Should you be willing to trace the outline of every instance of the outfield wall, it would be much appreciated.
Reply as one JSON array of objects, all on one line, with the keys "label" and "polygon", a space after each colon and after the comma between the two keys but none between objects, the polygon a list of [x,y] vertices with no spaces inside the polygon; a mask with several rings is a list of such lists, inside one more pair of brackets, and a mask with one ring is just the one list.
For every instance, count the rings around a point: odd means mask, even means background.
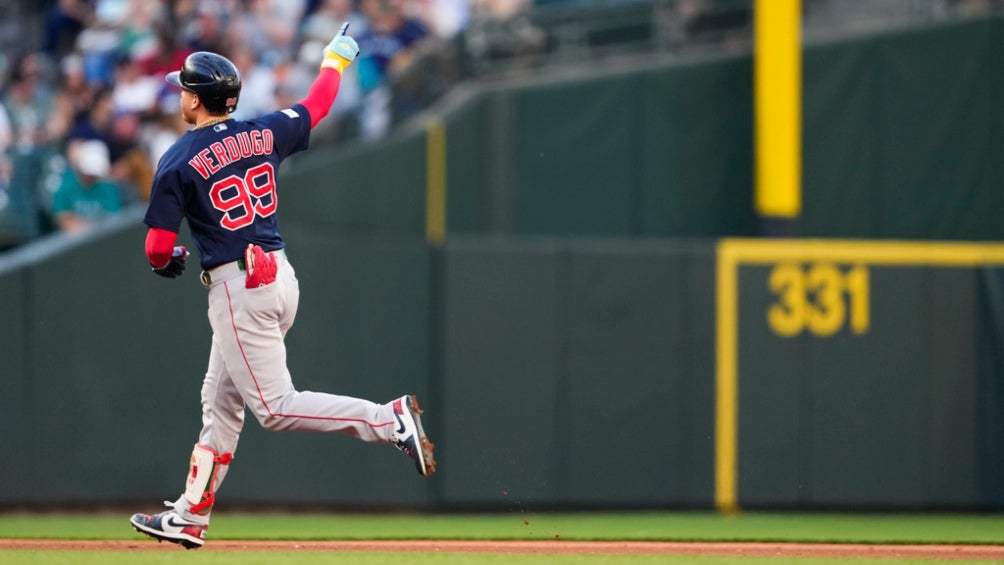
[{"label": "outfield wall", "polygon": [[[453,238],[440,249],[407,239],[348,239],[291,226],[287,234],[303,291],[297,323],[287,340],[291,370],[298,387],[385,400],[405,391],[419,394],[428,410],[427,428],[438,445],[439,473],[423,481],[398,451],[331,436],[265,433],[250,416],[222,497],[227,502],[381,507],[510,509],[524,507],[962,508],[999,508],[1004,499],[1001,340],[1004,333],[1004,247],[854,242],[695,241],[543,238]],[[142,228],[129,227],[68,253],[0,275],[7,302],[0,329],[5,345],[2,442],[8,455],[0,469],[0,504],[13,505],[159,500],[179,493],[200,422],[198,396],[210,345],[204,291],[192,272],[175,281],[151,276],[141,260]]]}]

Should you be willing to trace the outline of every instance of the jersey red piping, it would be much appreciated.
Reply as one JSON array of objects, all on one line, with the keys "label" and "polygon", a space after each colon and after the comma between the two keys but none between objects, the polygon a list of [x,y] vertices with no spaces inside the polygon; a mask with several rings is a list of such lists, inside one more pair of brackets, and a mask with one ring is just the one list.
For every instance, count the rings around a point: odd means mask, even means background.
[{"label": "jersey red piping", "polygon": [[313,419],[317,420],[340,421],[361,422],[373,428],[385,427],[394,423],[393,421],[380,424],[376,424],[363,419],[353,418],[344,418],[287,414],[277,413],[273,412],[264,398],[259,383],[247,358],[239,336],[238,328],[234,316],[228,282],[223,283],[227,297],[232,326],[234,331],[235,339],[241,352],[242,357],[256,388],[259,397],[269,416],[283,418]]}]

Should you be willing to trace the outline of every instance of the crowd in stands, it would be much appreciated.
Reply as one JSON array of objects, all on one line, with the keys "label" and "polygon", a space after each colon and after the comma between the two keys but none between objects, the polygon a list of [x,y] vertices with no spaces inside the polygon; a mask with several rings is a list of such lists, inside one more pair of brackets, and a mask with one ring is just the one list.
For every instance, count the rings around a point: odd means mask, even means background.
[{"label": "crowd in stands", "polygon": [[428,39],[449,39],[462,31],[475,13],[518,9],[529,0],[57,0],[44,16],[44,29],[38,30],[39,45],[25,45],[20,53],[0,53],[0,101],[0,252],[54,231],[78,232],[127,207],[143,205],[149,194],[158,158],[189,126],[181,119],[177,92],[163,80],[166,73],[180,69],[188,54],[205,49],[230,57],[242,72],[243,89],[235,118],[245,119],[289,106],[304,97],[317,72],[324,48],[345,21],[361,49],[360,59],[347,71],[331,114],[315,129],[314,137],[334,142],[349,136],[372,139],[382,136],[389,128],[387,76],[408,63],[411,53]]},{"label": "crowd in stands", "polygon": [[[241,71],[243,87],[235,118],[245,119],[287,107],[305,96],[316,74],[324,48],[345,21],[361,49],[360,59],[347,70],[332,111],[311,134],[315,142],[337,143],[347,139],[377,139],[392,127],[392,118],[408,115],[450,85],[452,81],[426,77],[425,67],[414,63],[433,46],[459,43],[474,73],[493,57],[532,56],[583,34],[569,33],[560,8],[588,4],[638,4],[643,0],[49,0],[37,29],[24,30],[25,44],[0,52],[0,252],[56,231],[79,232],[124,209],[145,205],[159,157],[189,126],[181,119],[177,92],[164,81],[164,75],[180,68],[188,54],[205,49],[228,56]],[[736,29],[748,34],[752,0],[657,0],[653,18],[666,38],[687,41],[700,31],[727,38]],[[833,12],[856,14],[851,4],[869,8],[866,16],[917,12],[916,0],[805,0],[806,19],[834,20]],[[1000,8],[1004,0],[925,0],[926,8],[981,13]],[[531,8],[551,8],[557,38],[549,39],[527,18]],[[416,85],[409,77],[418,74],[424,83]]]}]

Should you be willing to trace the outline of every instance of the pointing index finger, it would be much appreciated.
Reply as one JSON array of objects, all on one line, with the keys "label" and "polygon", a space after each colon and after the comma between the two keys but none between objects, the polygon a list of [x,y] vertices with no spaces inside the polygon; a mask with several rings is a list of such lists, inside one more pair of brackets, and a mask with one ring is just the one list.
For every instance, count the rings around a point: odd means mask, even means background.
[{"label": "pointing index finger", "polygon": [[337,37],[345,35],[349,26],[349,22],[345,22],[340,28],[336,36]]}]

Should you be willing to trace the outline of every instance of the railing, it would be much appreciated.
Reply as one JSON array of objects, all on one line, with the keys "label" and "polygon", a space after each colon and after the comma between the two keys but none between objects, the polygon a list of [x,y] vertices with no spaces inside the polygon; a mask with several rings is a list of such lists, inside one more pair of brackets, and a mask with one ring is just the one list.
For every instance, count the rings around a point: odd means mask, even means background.
[{"label": "railing", "polygon": [[[393,121],[397,123],[431,104],[459,81],[516,73],[544,73],[559,66],[624,55],[679,54],[732,51],[749,49],[752,39],[755,0],[582,0],[539,5],[503,21],[484,16],[476,17],[467,28],[452,41],[443,41],[430,45],[414,64],[393,76]],[[807,39],[831,35],[901,26],[918,25],[964,17],[987,16],[1004,13],[1004,0],[803,0],[803,32]]]}]

